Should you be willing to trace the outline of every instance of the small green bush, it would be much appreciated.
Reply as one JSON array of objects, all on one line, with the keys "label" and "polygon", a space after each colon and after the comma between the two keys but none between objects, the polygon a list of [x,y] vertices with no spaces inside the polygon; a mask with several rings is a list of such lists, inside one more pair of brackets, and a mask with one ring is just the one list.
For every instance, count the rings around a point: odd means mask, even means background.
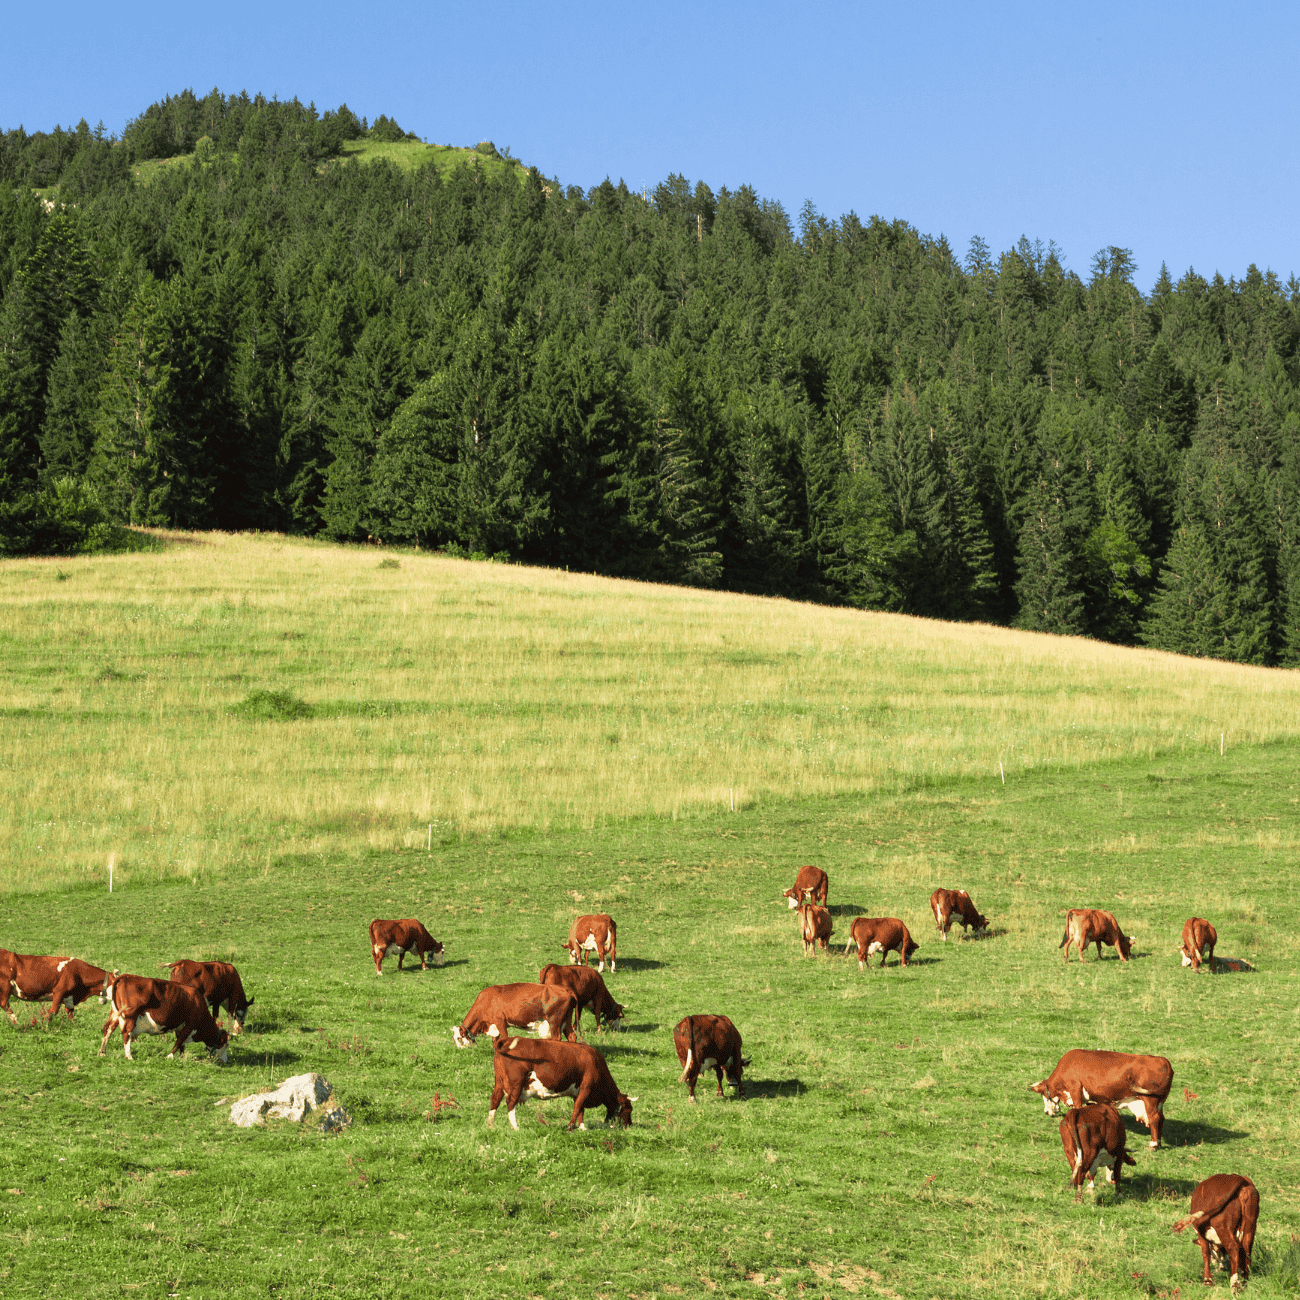
[{"label": "small green bush", "polygon": [[313,716],[314,711],[311,705],[288,691],[268,691],[259,689],[252,691],[241,701],[231,707],[231,713],[249,720],[266,721],[288,721],[305,719]]},{"label": "small green bush", "polygon": [[21,493],[0,506],[0,555],[86,555],[113,548],[122,529],[108,519],[96,492],[81,479],[65,477],[51,480],[38,490]]},{"label": "small green bush", "polygon": [[380,569],[400,569],[401,565],[399,560],[390,557],[381,560],[377,567]]}]

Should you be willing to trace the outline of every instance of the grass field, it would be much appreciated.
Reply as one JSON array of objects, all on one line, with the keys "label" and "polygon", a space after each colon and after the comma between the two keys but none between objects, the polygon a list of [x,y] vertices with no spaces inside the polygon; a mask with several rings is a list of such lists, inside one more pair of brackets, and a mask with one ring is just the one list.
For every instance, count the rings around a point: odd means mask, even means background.
[{"label": "grass field", "polygon": [[[159,554],[0,567],[6,899],[3,947],[69,953],[142,974],[183,955],[235,960],[257,1002],[225,1069],[198,1051],[170,1063],[161,1038],[98,1058],[98,1007],[47,1030],[0,1028],[0,1287],[5,1295],[182,1296],[841,1296],[1165,1296],[1198,1285],[1200,1252],[1169,1230],[1197,1181],[1216,1171],[1248,1173],[1263,1200],[1249,1296],[1300,1294],[1300,1156],[1296,864],[1300,827],[1294,676],[1014,634],[409,555],[382,569],[379,555],[265,540],[214,538]],[[617,917],[621,960],[610,989],[631,1007],[626,1028],[597,1040],[634,1107],[633,1129],[566,1133],[567,1103],[525,1104],[519,1133],[483,1126],[493,1070],[487,1045],[459,1053],[449,1034],[483,984],[528,978],[557,958],[572,915],[595,909]],[[1162,1151],[1131,1123],[1126,1191],[1074,1205],[1056,1126],[1028,1087],[1073,1045],[1166,1054],[1176,1069]],[[687,1105],[670,1036],[683,1013],[730,1014],[752,1058],[746,1098]],[[285,1125],[237,1131],[226,1118],[231,1100],[312,1068],[325,1072],[357,1123],[339,1138]],[[365,931],[371,917],[419,915],[448,948],[445,969],[373,975]],[[1108,906],[1137,938],[1135,960],[1061,964],[1062,915],[1073,905]],[[804,861],[830,872],[834,955],[805,959],[780,893]],[[853,914],[902,916],[922,946],[910,968],[863,973],[841,952]],[[987,940],[938,942],[926,903],[937,884],[967,887],[994,927]],[[1253,972],[1193,976],[1174,953],[1183,918],[1196,912],[1218,925],[1220,956],[1247,959]],[[297,722],[256,722],[228,711],[255,690],[286,690],[315,709]],[[176,863],[178,839],[145,832],[164,811],[188,821],[194,856]],[[100,877],[114,845],[125,868],[111,897]]]},{"label": "grass field", "polygon": [[342,157],[346,160],[371,161],[382,158],[407,171],[433,163],[443,174],[459,166],[478,165],[488,174],[513,173],[522,180],[527,174],[526,166],[520,162],[480,152],[475,148],[430,144],[413,141],[385,142],[367,139],[344,142]]}]

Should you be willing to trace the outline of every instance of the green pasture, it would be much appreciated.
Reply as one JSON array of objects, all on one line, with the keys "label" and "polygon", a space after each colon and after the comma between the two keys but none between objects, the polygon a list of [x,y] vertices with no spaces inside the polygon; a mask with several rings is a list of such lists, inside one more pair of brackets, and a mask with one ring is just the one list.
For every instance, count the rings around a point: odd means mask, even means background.
[{"label": "green pasture", "polygon": [[[1,945],[25,952],[66,952],[142,974],[181,956],[233,959],[257,1004],[224,1069],[199,1050],[169,1063],[164,1039],[142,1040],[128,1063],[118,1036],[100,1060],[96,1004],[47,1030],[0,1028],[0,1290],[7,1296],[511,1296],[646,1300],[658,1296],[1175,1296],[1199,1285],[1200,1251],[1170,1230],[1198,1180],[1221,1170],[1249,1174],[1261,1192],[1252,1297],[1300,1293],[1300,1116],[1295,1105],[1300,1015],[1295,864],[1300,786],[1293,742],[1040,769],[1008,779],[955,777],[893,789],[630,820],[611,827],[446,835],[425,846],[277,856],[226,877],[7,894]],[[619,969],[606,982],[632,1009],[625,1029],[596,1038],[620,1087],[637,1098],[632,1129],[567,1133],[568,1103],[524,1104],[520,1132],[484,1126],[493,1073],[488,1045],[457,1052],[448,1033],[483,984],[530,978],[559,951],[572,915],[606,909],[619,921]],[[1164,1054],[1175,1065],[1164,1149],[1152,1153],[1133,1122],[1124,1191],[1074,1203],[1055,1122],[1026,1088],[1075,1045]],[[752,1057],[745,1098],[717,1100],[701,1078],[699,1106],[688,1106],[670,1036],[681,1015],[705,1010],[732,1016]],[[356,1124],[337,1138],[284,1124],[245,1132],[227,1122],[230,1101],[313,1068],[327,1075]],[[374,972],[366,946],[370,918],[419,915],[448,948],[445,969]],[[838,943],[830,955],[805,958],[780,893],[804,861],[827,869]],[[1109,907],[1137,941],[1135,960],[1063,965],[1058,947],[1066,908]],[[901,916],[921,945],[911,967],[860,972],[842,950],[853,914]],[[988,939],[938,943],[926,901],[937,884],[966,887],[993,924]],[[1220,956],[1246,959],[1253,972],[1192,975],[1174,953],[1183,919],[1195,912],[1217,924]]]},{"label": "green pasture", "polygon": [[342,156],[345,161],[374,161],[380,159],[390,162],[404,170],[414,170],[431,164],[444,174],[456,167],[467,165],[478,165],[489,175],[513,172],[522,180],[526,175],[526,168],[521,162],[486,153],[481,153],[475,148],[430,144],[414,141],[386,142],[367,138],[344,142]]}]

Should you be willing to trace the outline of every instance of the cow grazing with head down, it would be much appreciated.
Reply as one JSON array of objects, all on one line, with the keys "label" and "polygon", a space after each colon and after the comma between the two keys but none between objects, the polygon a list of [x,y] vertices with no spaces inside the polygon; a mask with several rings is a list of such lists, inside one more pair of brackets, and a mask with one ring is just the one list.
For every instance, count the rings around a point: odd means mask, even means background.
[{"label": "cow grazing with head down", "polygon": [[606,913],[578,917],[572,924],[567,939],[562,946],[569,951],[571,963],[587,963],[587,953],[594,952],[599,960],[598,972],[604,972],[606,956],[608,957],[611,971],[616,971],[616,924]]},{"label": "cow grazing with head down", "polygon": [[575,1030],[580,1031],[582,1010],[590,1009],[594,1015],[598,1031],[603,1021],[609,1024],[626,1016],[628,1007],[615,1002],[609,993],[600,973],[584,965],[567,965],[549,964],[540,970],[538,982],[543,985],[552,984],[569,988],[578,999],[574,1024]]},{"label": "cow grazing with head down", "polygon": [[388,956],[398,955],[398,970],[402,970],[404,956],[413,951],[421,959],[421,970],[428,970],[427,954],[433,953],[435,965],[442,967],[445,961],[444,945],[434,939],[418,919],[410,918],[401,920],[372,920],[369,927],[371,950],[377,974],[382,974],[382,960]]},{"label": "cow grazing with head down", "polygon": [[50,1007],[46,1015],[46,1023],[51,1022],[61,1006],[72,1019],[76,1006],[101,992],[106,972],[79,959],[48,956],[21,955],[0,949],[0,1007],[16,1028],[19,1021],[10,1006],[11,994],[24,1001],[39,1002],[50,1001]]},{"label": "cow grazing with head down", "polygon": [[1209,922],[1197,917],[1187,919],[1184,924],[1180,949],[1183,966],[1191,965],[1194,971],[1198,970],[1203,961],[1208,964],[1212,973],[1217,973],[1214,957],[1214,949],[1217,943],[1217,934],[1215,928]]},{"label": "cow grazing with head down", "polygon": [[931,909],[934,914],[941,938],[946,942],[951,924],[955,921],[961,923],[965,937],[968,927],[977,932],[988,928],[989,920],[978,912],[966,890],[949,890],[940,888],[935,890],[930,899]]},{"label": "cow grazing with head down", "polygon": [[1085,960],[1085,950],[1089,943],[1095,943],[1099,961],[1103,943],[1116,948],[1122,962],[1129,959],[1133,937],[1124,935],[1112,913],[1096,909],[1072,909],[1067,912],[1065,932],[1058,947],[1064,947],[1064,960],[1068,963],[1071,943],[1076,947],[1081,961]]},{"label": "cow grazing with head down", "polygon": [[1126,1151],[1126,1135],[1118,1111],[1108,1103],[1097,1103],[1078,1109],[1073,1109],[1061,1120],[1060,1131],[1065,1156],[1072,1169],[1072,1184],[1076,1190],[1075,1201],[1080,1200],[1085,1177],[1090,1191],[1095,1193],[1094,1176],[1098,1167],[1105,1168],[1106,1177],[1118,1193],[1124,1164],[1135,1166],[1136,1162]]},{"label": "cow grazing with head down", "polygon": [[110,1004],[110,1016],[104,1027],[99,1055],[104,1056],[108,1039],[114,1028],[121,1027],[126,1059],[132,1059],[132,1041],[142,1034],[176,1033],[176,1042],[167,1059],[183,1054],[187,1043],[198,1040],[214,1052],[223,1065],[228,1061],[227,1045],[231,1035],[218,1027],[200,993],[187,985],[145,977],[121,974],[115,971],[108,975],[99,997],[101,1002]]},{"label": "cow grazing with head down", "polygon": [[205,1000],[214,1019],[222,1009],[229,1013],[231,1021],[231,1034],[241,1034],[249,1011],[256,999],[246,997],[238,971],[229,963],[215,961],[205,962],[182,960],[176,962],[160,964],[171,971],[170,980],[195,989]]},{"label": "cow grazing with head down", "polygon": [[832,931],[832,917],[826,908],[810,904],[804,904],[799,908],[801,931],[805,955],[815,952],[816,945],[820,942],[823,951],[827,950]]},{"label": "cow grazing with head down", "polygon": [[572,1042],[575,1037],[573,1021],[577,1011],[578,997],[571,989],[557,984],[512,983],[484,988],[478,995],[460,1026],[453,1026],[451,1032],[457,1047],[471,1047],[478,1036],[485,1033],[491,1038],[500,1038],[512,1027],[536,1031],[541,1039],[563,1037]]},{"label": "cow grazing with head down", "polygon": [[1203,1181],[1193,1191],[1189,1215],[1172,1225],[1174,1231],[1180,1233],[1189,1226],[1196,1231],[1203,1258],[1205,1285],[1212,1285],[1211,1257],[1230,1270],[1232,1291],[1238,1291],[1249,1273],[1259,1207],[1259,1194],[1250,1179],[1238,1174],[1217,1174]]},{"label": "cow grazing with head down", "polygon": [[687,1082],[690,1102],[694,1103],[696,1082],[703,1068],[714,1068],[717,1078],[717,1096],[724,1096],[723,1084],[724,1071],[728,1081],[736,1088],[739,1097],[744,1098],[742,1071],[751,1061],[742,1056],[742,1040],[733,1023],[725,1016],[701,1014],[686,1016],[674,1029],[674,1043],[683,1071],[680,1082]]},{"label": "cow grazing with head down", "polygon": [[574,1097],[574,1107],[568,1130],[585,1129],[585,1110],[600,1105],[606,1106],[606,1123],[631,1127],[632,1103],[638,1100],[619,1091],[601,1054],[589,1045],[513,1037],[497,1039],[494,1049],[494,1084],[487,1121],[491,1125],[502,1099],[507,1101],[509,1122],[514,1129],[519,1128],[515,1110],[524,1095],[543,1100],[561,1097]]},{"label": "cow grazing with head down", "polygon": [[888,952],[897,950],[902,965],[907,966],[909,957],[920,947],[912,939],[906,925],[896,918],[872,918],[858,917],[852,922],[849,941],[845,949],[845,955],[856,945],[858,949],[859,970],[865,970],[871,955],[879,952],[881,968],[885,965]]},{"label": "cow grazing with head down", "polygon": [[808,902],[815,902],[825,908],[828,894],[828,876],[823,870],[811,865],[807,865],[800,868],[793,886],[782,893],[787,900],[789,909],[793,910]]},{"label": "cow grazing with head down", "polygon": [[1078,1110],[1093,1102],[1106,1102],[1118,1108],[1127,1108],[1151,1133],[1150,1147],[1158,1148],[1163,1120],[1163,1106],[1172,1087],[1173,1070],[1168,1058],[1098,1050],[1072,1049],[1063,1056],[1048,1078],[1028,1086],[1043,1097],[1045,1110],[1048,1115],[1059,1115],[1063,1106]]}]

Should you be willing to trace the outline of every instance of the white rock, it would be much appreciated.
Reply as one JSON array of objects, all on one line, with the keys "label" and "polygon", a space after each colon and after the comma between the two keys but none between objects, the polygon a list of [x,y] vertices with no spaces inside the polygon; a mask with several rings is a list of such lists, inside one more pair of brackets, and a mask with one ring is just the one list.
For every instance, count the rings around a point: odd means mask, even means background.
[{"label": "white rock", "polygon": [[288,1079],[276,1091],[258,1094],[238,1100],[231,1107],[230,1118],[237,1126],[246,1127],[264,1124],[268,1116],[299,1122],[310,1112],[326,1107],[321,1128],[326,1131],[336,1131],[350,1124],[351,1119],[346,1110],[333,1099],[331,1084],[319,1073],[308,1073]]}]

